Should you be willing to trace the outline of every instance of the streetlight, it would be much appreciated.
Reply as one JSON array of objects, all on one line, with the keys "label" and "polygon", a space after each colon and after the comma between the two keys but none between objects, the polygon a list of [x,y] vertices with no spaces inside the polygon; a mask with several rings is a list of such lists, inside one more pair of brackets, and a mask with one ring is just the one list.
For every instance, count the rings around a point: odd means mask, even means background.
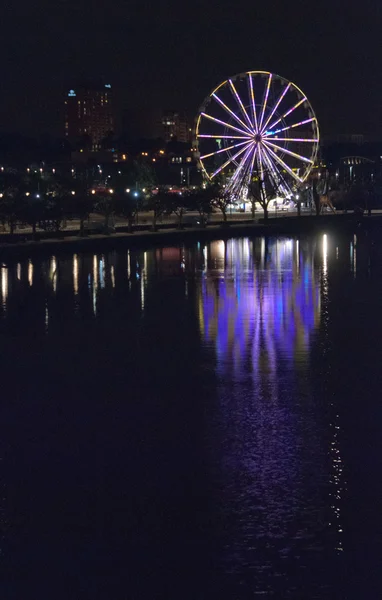
[{"label": "streetlight", "polygon": [[134,196],[137,197],[138,196],[138,192],[136,192],[138,191],[134,192]]},{"label": "streetlight", "polygon": [[114,190],[113,189],[109,189],[109,193],[112,194],[114,193]]},{"label": "streetlight", "polygon": [[73,190],[71,192],[72,195],[75,195],[76,192]]},{"label": "streetlight", "polygon": [[91,191],[92,196],[93,195],[97,192],[93,189]]},{"label": "streetlight", "polygon": [[130,188],[127,188],[126,191],[126,193],[130,193]]}]

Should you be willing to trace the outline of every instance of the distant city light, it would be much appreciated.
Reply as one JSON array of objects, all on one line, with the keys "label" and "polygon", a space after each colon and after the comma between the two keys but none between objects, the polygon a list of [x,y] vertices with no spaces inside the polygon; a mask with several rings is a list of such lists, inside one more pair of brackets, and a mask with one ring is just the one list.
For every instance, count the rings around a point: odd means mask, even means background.
[{"label": "distant city light", "polygon": [[29,196],[30,194],[30,192],[26,192],[26,194],[24,195]]},{"label": "distant city light", "polygon": [[138,192],[134,192],[134,196],[137,197],[138,196]]},{"label": "distant city light", "polygon": [[0,193],[0,198],[4,197],[3,196],[3,193]]},{"label": "distant city light", "polygon": [[146,192],[146,188],[143,188],[142,191],[145,192]]},{"label": "distant city light", "polygon": [[111,88],[111,84],[105,84],[105,88],[109,88],[110,89]]},{"label": "distant city light", "polygon": [[91,191],[91,195],[92,193],[94,195],[96,192],[93,188]]},{"label": "distant city light", "polygon": [[40,194],[36,194],[36,198],[40,198]]},{"label": "distant city light", "polygon": [[126,154],[122,154],[122,160],[126,160]]},{"label": "distant city light", "polygon": [[69,97],[75,97],[76,95],[76,94],[74,90],[70,90],[68,94]]},{"label": "distant city light", "polygon": [[109,193],[112,194],[114,193],[114,190],[113,189],[109,189]]},{"label": "distant city light", "polygon": [[126,191],[126,193],[129,193],[130,192],[130,188],[127,188]]},{"label": "distant city light", "polygon": [[75,195],[76,192],[73,190],[71,192],[72,195]]}]

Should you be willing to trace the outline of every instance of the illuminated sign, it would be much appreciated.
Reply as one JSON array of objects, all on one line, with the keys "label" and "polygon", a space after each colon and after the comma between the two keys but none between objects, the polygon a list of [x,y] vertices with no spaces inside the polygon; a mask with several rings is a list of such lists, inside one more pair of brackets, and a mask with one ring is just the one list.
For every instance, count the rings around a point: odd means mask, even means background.
[{"label": "illuminated sign", "polygon": [[76,95],[76,94],[74,90],[70,90],[68,94],[69,97],[75,97]]}]

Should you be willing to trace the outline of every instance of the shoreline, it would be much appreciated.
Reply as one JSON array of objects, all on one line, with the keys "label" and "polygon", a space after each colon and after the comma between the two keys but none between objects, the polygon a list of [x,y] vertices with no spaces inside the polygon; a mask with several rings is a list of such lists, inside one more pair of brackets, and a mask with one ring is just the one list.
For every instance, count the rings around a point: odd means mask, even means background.
[{"label": "shoreline", "polygon": [[[132,233],[125,231],[120,231],[110,234],[92,234],[81,238],[78,234],[64,236],[61,231],[60,237],[47,237],[39,240],[25,239],[25,235],[16,233],[9,242],[0,242],[0,258],[25,257],[56,252],[76,252],[91,251],[98,248],[109,251],[121,247],[144,246],[156,244],[176,244],[194,240],[198,241],[206,239],[226,239],[233,236],[250,235],[260,236],[267,235],[292,235],[307,234],[324,229],[345,232],[355,231],[359,225],[359,219],[354,215],[350,213],[343,215],[331,215],[269,218],[268,222],[247,222],[210,225],[205,228],[185,227],[179,230],[174,227],[161,228],[157,231],[143,230],[137,230]],[[374,227],[382,225],[382,216],[361,219],[362,226]]]}]

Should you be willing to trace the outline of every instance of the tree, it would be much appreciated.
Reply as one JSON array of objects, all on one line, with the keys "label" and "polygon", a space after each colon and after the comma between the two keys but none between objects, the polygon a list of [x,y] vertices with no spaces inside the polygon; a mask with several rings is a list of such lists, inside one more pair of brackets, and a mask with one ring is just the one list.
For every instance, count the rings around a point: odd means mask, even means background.
[{"label": "tree", "polygon": [[231,195],[227,189],[223,187],[220,183],[216,183],[206,187],[206,198],[209,198],[212,206],[215,207],[221,211],[223,218],[224,224],[228,223],[227,222],[227,213],[228,207],[232,202]]},{"label": "tree", "polygon": [[203,188],[198,190],[192,190],[188,191],[185,197],[186,206],[190,210],[195,210],[199,213],[202,227],[206,226],[207,219],[207,215],[211,214],[212,210],[212,198],[210,190],[208,188],[204,189]]},{"label": "tree", "polygon": [[134,164],[134,178],[136,186],[139,190],[146,189],[149,193],[156,184],[156,175],[154,170],[148,163],[135,161]]},{"label": "tree", "polygon": [[178,228],[181,229],[182,225],[183,216],[186,209],[186,202],[185,198],[181,192],[177,193],[168,193],[166,197],[166,212],[169,214],[173,213],[177,218],[178,224]]},{"label": "tree", "polygon": [[14,235],[13,234],[18,220],[20,216],[21,203],[23,196],[19,189],[13,187],[6,188],[2,194],[0,201],[0,218],[3,223],[8,223],[10,230],[10,234]]},{"label": "tree", "polygon": [[108,190],[104,190],[106,191],[98,192],[95,201],[95,210],[99,213],[103,215],[105,220],[104,223],[105,231],[108,232],[109,226],[109,221],[114,211],[114,207],[115,205],[114,200],[113,193]]},{"label": "tree", "polygon": [[168,211],[169,205],[171,201],[169,198],[169,192],[164,188],[160,188],[156,191],[153,191],[149,199],[148,203],[148,207],[153,213],[153,223],[152,227],[155,232],[157,229],[157,221],[164,213]]},{"label": "tree", "polygon": [[128,229],[131,234],[133,230],[133,225],[136,219],[138,213],[139,207],[138,196],[138,192],[130,190],[129,188],[117,188],[115,191],[115,209],[118,214],[126,218],[128,222]]},{"label": "tree", "polygon": [[264,220],[268,220],[268,209],[270,201],[277,196],[278,187],[274,181],[273,177],[271,177],[268,171],[264,169],[260,169],[255,165],[253,173],[253,177],[248,187],[248,197],[251,203],[252,210],[252,214],[254,217],[255,203],[258,202],[263,210],[264,214]]},{"label": "tree", "polygon": [[25,197],[22,207],[21,220],[25,222],[32,227],[33,236],[36,237],[36,229],[39,222],[43,220],[44,216],[44,198],[39,194],[29,194],[29,195]]}]

